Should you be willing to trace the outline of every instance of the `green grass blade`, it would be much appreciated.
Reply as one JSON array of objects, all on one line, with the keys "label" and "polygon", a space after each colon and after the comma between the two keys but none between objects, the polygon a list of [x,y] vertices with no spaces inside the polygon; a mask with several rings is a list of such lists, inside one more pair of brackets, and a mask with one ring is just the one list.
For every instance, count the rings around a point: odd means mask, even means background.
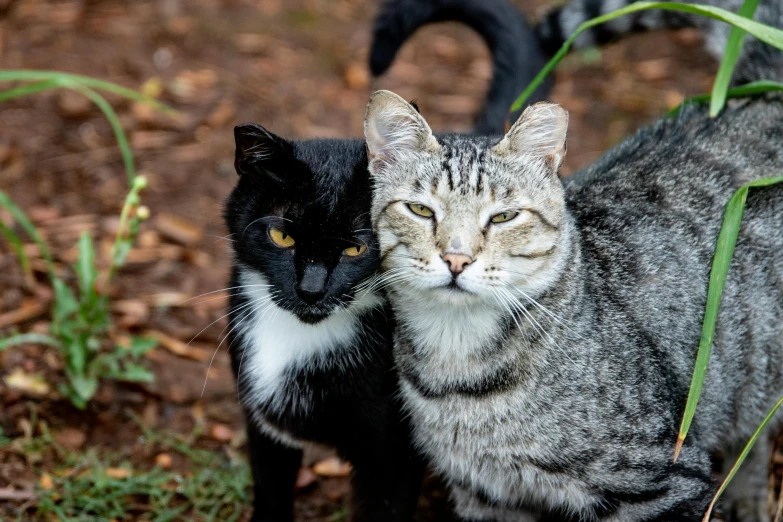
[{"label": "green grass blade", "polygon": [[14,218],[30,237],[37,245],[41,254],[46,261],[50,277],[53,280],[58,279],[54,270],[54,266],[53,259],[46,244],[38,231],[26,215],[10,198],[6,193],[0,190],[0,207],[4,207],[11,213]]},{"label": "green grass blade", "polygon": [[32,287],[34,283],[34,279],[29,259],[25,253],[23,243],[16,233],[1,222],[0,223],[0,235],[6,238],[6,239],[14,251],[20,264],[24,277],[26,286]]},{"label": "green grass blade", "polygon": [[727,487],[744,461],[755,444],[760,435],[772,419],[777,411],[783,403],[783,397],[781,397],[764,419],[753,434],[717,492],[713,498],[703,519],[703,522],[709,522],[711,514],[715,504]]},{"label": "green grass blade", "polygon": [[[765,80],[753,82],[730,89],[726,92],[727,98],[741,97],[768,92],[783,92],[783,83]],[[687,103],[700,103],[708,101],[712,98],[710,94],[704,94],[691,97],[683,101],[684,102],[667,113],[667,116],[675,116]]]},{"label": "green grass blade", "polygon": [[566,54],[575,40],[584,31],[593,27],[626,15],[650,9],[659,9],[682,12],[705,16],[728,23],[749,33],[760,40],[777,48],[783,50],[783,31],[754,21],[726,10],[711,6],[686,4],[674,2],[651,2],[643,1],[634,3],[625,7],[582,23],[576,30],[564,43],[554,56],[538,74],[512,105],[510,111],[514,112],[522,108],[525,102],[549,73],[553,70]]},{"label": "green grass blade", "polygon": [[[731,30],[718,72],[716,76],[712,91],[712,95],[710,105],[710,117],[715,117],[720,113],[725,104],[730,81],[737,61],[739,57],[746,34],[744,30],[735,26]],[[753,18],[760,0],[745,0],[738,13],[739,15],[749,19]]]},{"label": "green grass blade", "polygon": [[57,347],[59,344],[56,339],[48,335],[33,333],[26,333],[24,334],[17,334],[0,340],[0,352],[8,348],[8,347],[28,343],[44,344]]},{"label": "green grass blade", "polygon": [[84,300],[93,294],[95,290],[94,286],[97,278],[97,271],[95,267],[95,252],[91,237],[88,231],[83,231],[79,238],[78,247],[78,255],[76,269],[82,299]]},{"label": "green grass blade", "polygon": [[61,84],[66,83],[77,83],[91,88],[105,91],[136,101],[147,103],[154,107],[161,112],[172,114],[178,111],[161,103],[156,100],[141,93],[114,83],[85,76],[55,71],[17,70],[0,71],[0,81],[48,81],[55,80]]},{"label": "green grass blade", "polygon": [[68,87],[83,94],[99,107],[109,122],[114,132],[121,153],[129,184],[133,185],[135,177],[135,167],[133,155],[128,141],[119,119],[115,111],[104,97],[92,89],[80,84],[75,83],[73,84],[68,84]]},{"label": "green grass blade", "polygon": [[49,89],[58,87],[61,85],[59,80],[55,79],[46,80],[24,85],[1,92],[0,93],[0,102],[7,101],[19,97],[35,94]]},{"label": "green grass blade", "polygon": [[722,225],[719,233],[709,279],[708,293],[701,337],[693,377],[675,450],[674,460],[676,461],[685,438],[692,422],[703,385],[711,352],[721,297],[735,248],[747,197],[750,188],[767,186],[783,182],[783,176],[755,180],[740,187],[732,196],[727,204]]}]

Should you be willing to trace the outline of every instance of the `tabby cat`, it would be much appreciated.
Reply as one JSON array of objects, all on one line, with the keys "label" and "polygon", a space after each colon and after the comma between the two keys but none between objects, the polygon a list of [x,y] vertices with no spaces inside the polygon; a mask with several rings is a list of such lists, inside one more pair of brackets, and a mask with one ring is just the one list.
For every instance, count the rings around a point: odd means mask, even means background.
[{"label": "tabby cat", "polygon": [[[783,184],[751,192],[722,302],[709,370],[696,417],[676,464],[672,457],[699,341],[711,262],[725,204],[736,188],[752,179],[783,174],[783,101],[774,95],[734,101],[718,118],[709,118],[705,106],[689,106],[675,118],[661,120],[616,146],[594,165],[565,181],[557,177],[566,149],[567,112],[556,104],[542,103],[530,107],[504,137],[434,136],[423,117],[392,92],[379,91],[369,100],[365,128],[374,193],[371,217],[380,243],[382,267],[390,276],[389,296],[396,318],[395,357],[416,443],[451,486],[458,512],[466,521],[536,521],[535,511],[551,510],[571,519],[622,522],[700,521],[716,488],[712,458],[722,453],[730,464],[783,389]],[[724,496],[727,514],[741,522],[767,522],[766,492],[769,440],[760,440]],[[781,80],[783,54],[764,50],[774,66],[742,65],[744,71],[767,71],[767,78]],[[770,21],[783,26],[779,6],[764,5]]]}]

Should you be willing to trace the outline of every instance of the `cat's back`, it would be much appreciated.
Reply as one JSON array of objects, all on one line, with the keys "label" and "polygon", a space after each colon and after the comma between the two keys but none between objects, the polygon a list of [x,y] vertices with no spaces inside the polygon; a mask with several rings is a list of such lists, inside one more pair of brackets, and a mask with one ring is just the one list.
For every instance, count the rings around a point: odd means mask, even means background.
[{"label": "cat's back", "polygon": [[[598,313],[613,314],[613,321],[626,324],[650,365],[662,360],[673,377],[668,386],[673,401],[686,395],[700,334],[712,260],[727,201],[739,186],[754,179],[783,175],[783,102],[758,99],[729,108],[715,120],[710,120],[705,107],[690,107],[676,117],[642,130],[566,183],[568,205],[579,230],[582,255],[587,266],[586,283]],[[728,419],[740,426],[754,426],[726,398],[744,395],[732,392],[739,386],[751,386],[759,397],[767,395],[783,379],[781,354],[783,331],[778,319],[783,316],[783,184],[750,191],[737,245],[721,303],[713,356],[701,408],[717,410],[702,417]]]}]

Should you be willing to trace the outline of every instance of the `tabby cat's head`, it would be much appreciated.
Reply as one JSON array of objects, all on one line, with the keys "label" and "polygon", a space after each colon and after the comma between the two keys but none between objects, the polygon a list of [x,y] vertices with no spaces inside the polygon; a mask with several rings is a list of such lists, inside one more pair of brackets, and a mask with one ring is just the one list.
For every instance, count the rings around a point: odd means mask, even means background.
[{"label": "tabby cat's head", "polygon": [[540,103],[529,107],[504,138],[449,135],[436,138],[423,118],[400,97],[388,91],[380,91],[373,94],[367,109],[365,124],[370,171],[374,184],[373,222],[380,241],[383,268],[393,273],[395,284],[451,303],[469,303],[477,299],[501,303],[502,293],[513,288],[536,293],[547,287],[560,271],[563,257],[565,207],[563,186],[557,174],[566,150],[567,112],[556,104]]},{"label": "tabby cat's head", "polygon": [[252,280],[268,286],[274,303],[308,323],[318,322],[337,310],[347,308],[355,299],[357,285],[375,273],[379,264],[377,243],[371,230],[369,197],[370,184],[363,142],[359,140],[311,140],[294,142],[283,139],[254,124],[244,124],[235,128],[236,148],[235,168],[240,175],[239,183],[227,200],[224,215],[232,236],[236,267],[242,280]]}]

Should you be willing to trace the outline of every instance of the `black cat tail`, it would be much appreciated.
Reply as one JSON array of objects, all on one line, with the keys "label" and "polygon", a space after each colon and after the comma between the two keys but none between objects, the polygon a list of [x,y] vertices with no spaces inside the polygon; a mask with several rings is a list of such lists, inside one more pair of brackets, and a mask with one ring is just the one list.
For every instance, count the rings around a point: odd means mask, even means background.
[{"label": "black cat tail", "polygon": [[[375,22],[370,58],[370,67],[373,74],[377,76],[388,70],[397,52],[404,43],[417,29],[426,24],[447,21],[457,21],[468,25],[480,34],[487,44],[493,57],[493,76],[485,103],[476,118],[474,132],[478,134],[491,134],[502,133],[508,116],[508,109],[516,98],[546,63],[548,57],[541,48],[535,34],[522,12],[506,0],[386,0]],[[538,88],[527,102],[532,103],[544,99],[550,90],[551,84],[551,78]]]}]

